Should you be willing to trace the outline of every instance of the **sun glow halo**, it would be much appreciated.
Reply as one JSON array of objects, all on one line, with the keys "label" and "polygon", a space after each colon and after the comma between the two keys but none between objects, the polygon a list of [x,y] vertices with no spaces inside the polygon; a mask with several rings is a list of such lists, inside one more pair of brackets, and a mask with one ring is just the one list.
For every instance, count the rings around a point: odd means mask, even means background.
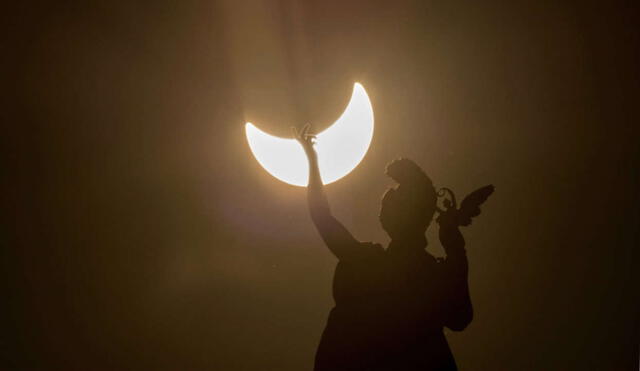
[{"label": "sun glow halo", "polygon": [[[373,110],[368,95],[361,84],[355,83],[351,99],[344,112],[335,123],[317,135],[315,148],[317,152],[321,176],[324,184],[335,182],[349,173],[361,162],[368,150],[373,136],[374,123]],[[267,134],[248,121],[245,126],[245,131],[250,148],[255,158],[266,171],[276,178],[286,183],[297,186],[306,186],[308,182],[308,163],[302,146],[294,139],[281,138]]]}]

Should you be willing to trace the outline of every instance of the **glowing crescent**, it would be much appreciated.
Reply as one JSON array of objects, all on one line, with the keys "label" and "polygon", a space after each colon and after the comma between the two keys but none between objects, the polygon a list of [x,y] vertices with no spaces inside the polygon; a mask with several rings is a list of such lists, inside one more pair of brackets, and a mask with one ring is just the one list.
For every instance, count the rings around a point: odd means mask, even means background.
[{"label": "glowing crescent", "polygon": [[[324,184],[329,184],[343,177],[352,171],[361,161],[367,152],[373,136],[374,120],[372,107],[368,95],[361,84],[355,82],[351,99],[348,105],[341,116],[334,124],[317,135],[316,148],[321,176]],[[272,136],[262,131],[248,121],[245,126],[246,136],[253,155],[263,168],[273,176],[282,181],[295,186],[308,186],[308,164],[305,153],[301,146],[296,140]]]}]

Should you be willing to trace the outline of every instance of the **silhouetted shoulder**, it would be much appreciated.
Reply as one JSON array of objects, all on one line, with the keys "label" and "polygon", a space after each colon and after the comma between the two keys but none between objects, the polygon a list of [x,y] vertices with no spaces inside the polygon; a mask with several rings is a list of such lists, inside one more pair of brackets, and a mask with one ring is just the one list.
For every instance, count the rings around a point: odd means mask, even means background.
[{"label": "silhouetted shoulder", "polygon": [[356,246],[350,251],[353,253],[340,257],[340,261],[353,261],[375,259],[384,257],[385,251],[381,244],[372,242],[357,242]]},{"label": "silhouetted shoulder", "polygon": [[361,242],[361,247],[366,250],[372,253],[384,253],[385,251],[381,244],[372,242]]}]

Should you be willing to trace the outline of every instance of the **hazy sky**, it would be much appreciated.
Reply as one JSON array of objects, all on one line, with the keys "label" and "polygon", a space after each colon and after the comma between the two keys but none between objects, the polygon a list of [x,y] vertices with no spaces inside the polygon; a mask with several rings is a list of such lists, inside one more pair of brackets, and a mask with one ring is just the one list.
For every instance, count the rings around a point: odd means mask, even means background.
[{"label": "hazy sky", "polygon": [[[2,195],[7,217],[2,261],[6,298],[1,351],[3,368],[126,369],[309,370],[331,303],[331,282],[336,260],[324,247],[307,214],[304,189],[283,184],[264,171],[251,155],[243,131],[246,120],[275,135],[289,135],[289,127],[311,121],[319,131],[332,123],[345,108],[355,81],[362,82],[371,98],[377,130],[367,156],[355,171],[326,189],[335,214],[361,241],[389,242],[377,221],[380,195],[393,183],[383,174],[385,164],[400,155],[420,163],[437,185],[451,187],[460,196],[490,182],[497,187],[480,218],[464,231],[470,263],[470,285],[476,316],[466,331],[447,335],[461,370],[535,370],[634,369],[638,364],[638,145],[637,141],[638,35],[636,15],[622,3],[475,1],[246,1],[218,2],[180,1],[28,5],[8,11],[3,47],[9,50],[6,121],[2,147],[8,153],[8,181]],[[436,237],[429,231],[430,252],[441,254]]]}]

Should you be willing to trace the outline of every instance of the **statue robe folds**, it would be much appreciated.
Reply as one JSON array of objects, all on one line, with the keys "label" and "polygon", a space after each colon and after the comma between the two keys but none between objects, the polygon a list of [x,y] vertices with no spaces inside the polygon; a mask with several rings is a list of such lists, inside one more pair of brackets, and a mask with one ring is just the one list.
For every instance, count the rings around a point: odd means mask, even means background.
[{"label": "statue robe folds", "polygon": [[335,306],[331,311],[316,354],[315,371],[370,370],[456,370],[455,362],[443,332],[444,326],[457,331],[464,329],[472,319],[472,309],[468,293],[467,278],[468,265],[464,251],[443,259],[436,259],[423,249],[406,249],[396,245],[392,242],[387,250],[376,244],[360,242],[355,254],[340,259],[335,272],[333,287]]}]

